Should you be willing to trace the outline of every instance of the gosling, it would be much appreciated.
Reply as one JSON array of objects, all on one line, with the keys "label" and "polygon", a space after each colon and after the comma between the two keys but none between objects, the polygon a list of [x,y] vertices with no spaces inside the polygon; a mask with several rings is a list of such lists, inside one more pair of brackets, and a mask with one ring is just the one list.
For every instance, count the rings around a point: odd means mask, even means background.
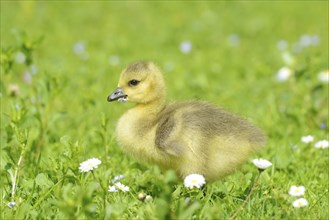
[{"label": "gosling", "polygon": [[184,177],[190,174],[195,173],[203,175],[208,182],[218,180],[233,172],[247,160],[250,154],[258,150],[265,144],[266,138],[262,131],[247,121],[235,115],[208,103],[199,101],[179,102],[171,104],[166,104],[166,90],[163,76],[159,68],[152,62],[143,61],[130,64],[121,73],[117,89],[106,98],[110,102],[115,101],[136,103],[136,105],[121,116],[117,124],[116,131],[117,142],[125,152],[141,162],[154,163],[165,169],[174,169],[180,177]]}]

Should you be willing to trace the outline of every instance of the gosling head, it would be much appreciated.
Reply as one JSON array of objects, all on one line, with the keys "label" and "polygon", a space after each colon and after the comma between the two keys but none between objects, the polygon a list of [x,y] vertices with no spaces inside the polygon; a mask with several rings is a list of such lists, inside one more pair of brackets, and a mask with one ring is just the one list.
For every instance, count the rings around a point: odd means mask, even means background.
[{"label": "gosling head", "polygon": [[122,71],[119,81],[117,89],[109,95],[107,99],[109,102],[117,100],[123,102],[127,101],[140,104],[146,104],[160,99],[164,99],[165,95],[165,85],[163,77],[161,72],[159,68],[152,62],[140,61],[141,62],[136,62],[129,65]]}]

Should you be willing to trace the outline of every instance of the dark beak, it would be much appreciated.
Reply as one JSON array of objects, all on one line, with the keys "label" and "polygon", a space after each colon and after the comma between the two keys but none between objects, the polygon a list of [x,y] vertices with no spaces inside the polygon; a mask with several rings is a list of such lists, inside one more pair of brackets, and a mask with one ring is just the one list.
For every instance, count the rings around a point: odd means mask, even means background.
[{"label": "dark beak", "polygon": [[123,93],[122,88],[118,88],[107,97],[107,101],[110,102],[117,100],[121,98],[126,98],[127,96],[127,95]]}]

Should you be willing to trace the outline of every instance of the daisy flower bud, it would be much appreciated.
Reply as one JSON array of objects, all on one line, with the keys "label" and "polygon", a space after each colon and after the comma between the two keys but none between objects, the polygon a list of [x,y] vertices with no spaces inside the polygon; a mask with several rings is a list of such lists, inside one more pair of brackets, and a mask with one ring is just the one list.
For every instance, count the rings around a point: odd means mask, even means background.
[{"label": "daisy flower bud", "polygon": [[138,198],[140,201],[144,201],[147,195],[144,193],[142,192],[138,194]]},{"label": "daisy flower bud", "polygon": [[145,198],[145,202],[151,202],[153,199],[153,197],[149,195],[148,194]]}]

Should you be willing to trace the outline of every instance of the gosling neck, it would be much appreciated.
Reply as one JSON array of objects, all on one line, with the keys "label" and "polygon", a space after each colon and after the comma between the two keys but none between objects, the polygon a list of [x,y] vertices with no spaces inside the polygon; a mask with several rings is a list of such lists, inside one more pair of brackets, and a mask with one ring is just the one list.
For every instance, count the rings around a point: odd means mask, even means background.
[{"label": "gosling neck", "polygon": [[133,108],[136,110],[144,112],[147,116],[147,117],[151,117],[156,116],[163,110],[166,104],[165,98],[159,98],[151,102],[145,103],[139,103]]}]

